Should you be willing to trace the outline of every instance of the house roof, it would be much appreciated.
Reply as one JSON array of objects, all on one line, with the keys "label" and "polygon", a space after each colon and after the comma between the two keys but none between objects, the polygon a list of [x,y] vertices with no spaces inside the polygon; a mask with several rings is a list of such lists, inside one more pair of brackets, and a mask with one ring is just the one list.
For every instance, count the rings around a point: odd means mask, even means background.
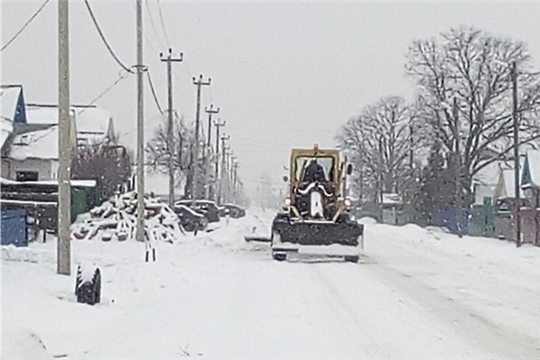
[{"label": "house roof", "polygon": [[522,187],[525,188],[529,187],[540,188],[540,150],[528,150],[526,153],[526,158],[521,180],[522,182]]},{"label": "house roof", "polygon": [[0,89],[0,112],[2,119],[8,120],[12,122],[14,121],[20,96],[22,92],[22,86],[2,86]]},{"label": "house roof", "polygon": [[15,119],[16,115],[17,106],[22,88],[23,87],[17,86],[12,86],[4,87],[4,86],[0,88],[0,109],[1,121],[0,148],[2,147],[13,130],[13,123]]},{"label": "house roof", "polygon": [[[76,122],[77,138],[85,140],[101,139],[106,136],[114,136],[113,120],[110,113],[94,105],[87,106],[79,105],[72,105],[71,110]],[[27,104],[27,115],[29,123],[58,124],[58,107],[54,105]]]},{"label": "house roof", "polygon": [[58,126],[51,126],[49,128],[16,135],[11,142],[10,158],[17,160],[24,160],[28,158],[51,159],[58,159]]},{"label": "house roof", "polygon": [[[495,191],[495,197],[502,200],[507,199],[511,199],[515,198],[515,174],[513,169],[504,169],[506,170],[501,170],[500,175],[499,182]],[[520,197],[523,198],[523,192],[520,188]]]}]

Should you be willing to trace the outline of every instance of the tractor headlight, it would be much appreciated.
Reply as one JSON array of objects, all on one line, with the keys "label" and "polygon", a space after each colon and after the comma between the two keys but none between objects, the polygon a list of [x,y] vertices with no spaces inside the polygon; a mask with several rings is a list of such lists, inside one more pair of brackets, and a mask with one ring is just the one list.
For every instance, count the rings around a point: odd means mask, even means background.
[{"label": "tractor headlight", "polygon": [[282,207],[284,211],[289,211],[291,203],[291,202],[290,198],[286,198]]}]

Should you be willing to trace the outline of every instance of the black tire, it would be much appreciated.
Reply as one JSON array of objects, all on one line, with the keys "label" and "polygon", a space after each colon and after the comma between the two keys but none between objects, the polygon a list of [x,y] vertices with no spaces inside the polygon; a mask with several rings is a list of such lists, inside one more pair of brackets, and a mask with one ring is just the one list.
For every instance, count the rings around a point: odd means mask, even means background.
[{"label": "black tire", "polygon": [[85,302],[90,305],[94,305],[96,302],[96,298],[95,287],[93,283],[88,283],[89,287],[87,291],[85,293]]},{"label": "black tire", "polygon": [[94,299],[95,303],[100,303],[101,299],[101,279],[100,270],[98,269],[96,269],[94,276],[93,282],[94,288],[94,292],[95,294]]},{"label": "black tire", "polygon": [[287,254],[283,252],[273,252],[272,255],[274,260],[279,261],[285,261],[287,257]]},{"label": "black tire", "polygon": [[358,263],[359,259],[359,256],[357,255],[348,255],[350,256],[345,256],[344,258],[345,262],[347,262]]}]

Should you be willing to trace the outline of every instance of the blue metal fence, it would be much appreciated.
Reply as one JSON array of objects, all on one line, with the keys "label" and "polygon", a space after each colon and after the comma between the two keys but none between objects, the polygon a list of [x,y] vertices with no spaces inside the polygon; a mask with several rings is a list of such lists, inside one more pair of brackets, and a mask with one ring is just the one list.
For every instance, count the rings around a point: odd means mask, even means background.
[{"label": "blue metal fence", "polygon": [[23,209],[14,209],[12,210],[1,210],[1,232],[0,234],[1,244],[2,245],[28,246],[28,240],[26,216],[26,211]]}]

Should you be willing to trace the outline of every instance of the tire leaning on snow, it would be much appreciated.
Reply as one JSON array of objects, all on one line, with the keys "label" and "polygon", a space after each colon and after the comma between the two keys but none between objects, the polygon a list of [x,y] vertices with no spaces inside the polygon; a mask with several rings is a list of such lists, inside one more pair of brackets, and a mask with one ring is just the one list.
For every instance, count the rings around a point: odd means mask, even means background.
[{"label": "tire leaning on snow", "polygon": [[78,303],[85,303],[91,305],[93,305],[100,302],[101,298],[101,278],[100,269],[96,267],[93,272],[92,280],[83,279],[83,273],[81,265],[78,265],[77,271],[75,293]]}]

